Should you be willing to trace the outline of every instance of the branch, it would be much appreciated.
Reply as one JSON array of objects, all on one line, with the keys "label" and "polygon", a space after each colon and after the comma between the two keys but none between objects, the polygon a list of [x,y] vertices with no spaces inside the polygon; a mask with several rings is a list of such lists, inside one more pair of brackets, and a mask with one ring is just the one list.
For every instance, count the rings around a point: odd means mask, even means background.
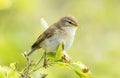
[{"label": "branch", "polygon": [[28,63],[27,67],[25,67],[22,77],[23,78],[29,78],[29,71],[33,61],[31,60],[27,57]]}]

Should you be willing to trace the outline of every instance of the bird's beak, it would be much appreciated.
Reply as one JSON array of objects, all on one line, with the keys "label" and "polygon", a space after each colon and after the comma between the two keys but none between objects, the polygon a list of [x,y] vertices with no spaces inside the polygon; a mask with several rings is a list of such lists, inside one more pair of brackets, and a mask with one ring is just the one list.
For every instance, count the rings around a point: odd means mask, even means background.
[{"label": "bird's beak", "polygon": [[74,26],[77,28],[80,28],[80,25],[78,24]]}]

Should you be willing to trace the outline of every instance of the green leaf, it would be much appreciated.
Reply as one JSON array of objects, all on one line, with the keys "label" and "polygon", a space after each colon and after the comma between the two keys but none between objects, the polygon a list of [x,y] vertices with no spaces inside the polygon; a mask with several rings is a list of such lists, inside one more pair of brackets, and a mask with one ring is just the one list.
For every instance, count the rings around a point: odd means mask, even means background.
[{"label": "green leaf", "polygon": [[16,63],[11,63],[10,66],[11,69],[15,70],[16,68]]},{"label": "green leaf", "polygon": [[6,72],[10,69],[8,67],[4,66],[5,67],[0,66],[0,78],[5,78],[6,76]]},{"label": "green leaf", "polygon": [[70,64],[70,66],[76,73],[77,74],[78,74],[80,78],[91,78],[91,73],[89,69],[83,64],[79,62],[74,62]]},{"label": "green leaf", "polygon": [[18,72],[11,69],[7,72],[7,77],[10,78],[20,78],[20,74]]},{"label": "green leaf", "polygon": [[55,52],[48,52],[47,54],[47,58],[49,58],[54,59],[56,55]]},{"label": "green leaf", "polygon": [[60,67],[70,69],[69,64],[68,63],[60,62],[56,62],[55,65]]},{"label": "green leaf", "polygon": [[12,63],[11,62],[10,67],[4,66],[0,66],[0,78],[20,78],[21,75],[20,74],[18,71],[15,71],[16,67],[16,63]]},{"label": "green leaf", "polygon": [[10,78],[20,78],[20,74],[16,71],[15,72],[16,67],[16,63],[11,63],[10,66],[10,68],[7,72],[7,77]]},{"label": "green leaf", "polygon": [[58,48],[57,52],[56,53],[55,60],[60,60],[63,55],[63,48],[64,44],[62,43],[61,43]]}]

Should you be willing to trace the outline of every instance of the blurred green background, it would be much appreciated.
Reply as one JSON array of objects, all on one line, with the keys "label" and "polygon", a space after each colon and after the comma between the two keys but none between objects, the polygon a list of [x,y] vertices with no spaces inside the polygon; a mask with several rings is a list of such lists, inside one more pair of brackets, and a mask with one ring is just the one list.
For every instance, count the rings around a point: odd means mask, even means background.
[{"label": "blurred green background", "polygon": [[[80,24],[80,28],[77,30],[75,40],[73,45],[69,51],[68,50],[68,54],[72,57],[72,59],[81,61],[89,67],[93,74],[93,78],[120,78],[120,0],[0,0],[0,65],[8,65],[12,62],[17,62],[18,64],[18,68],[21,69],[26,65],[26,61],[24,57],[22,56],[22,52],[27,51],[30,47],[32,43],[36,40],[39,35],[39,34],[43,32],[43,28],[40,23],[40,18],[43,17],[48,23],[50,25],[57,21],[61,17],[69,14],[75,16]],[[53,67],[48,69],[48,78],[79,78],[75,73],[69,70]],[[33,54],[34,59],[36,56],[39,58],[38,54],[34,55]],[[38,53],[41,51],[39,49]]]}]

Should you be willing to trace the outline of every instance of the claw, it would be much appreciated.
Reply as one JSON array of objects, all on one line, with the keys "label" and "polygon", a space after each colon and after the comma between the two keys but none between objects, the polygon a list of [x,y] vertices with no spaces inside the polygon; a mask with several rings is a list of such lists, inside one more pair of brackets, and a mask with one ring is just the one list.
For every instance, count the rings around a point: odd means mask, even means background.
[{"label": "claw", "polygon": [[62,57],[62,58],[66,63],[70,63],[70,59],[65,56],[64,54]]}]

